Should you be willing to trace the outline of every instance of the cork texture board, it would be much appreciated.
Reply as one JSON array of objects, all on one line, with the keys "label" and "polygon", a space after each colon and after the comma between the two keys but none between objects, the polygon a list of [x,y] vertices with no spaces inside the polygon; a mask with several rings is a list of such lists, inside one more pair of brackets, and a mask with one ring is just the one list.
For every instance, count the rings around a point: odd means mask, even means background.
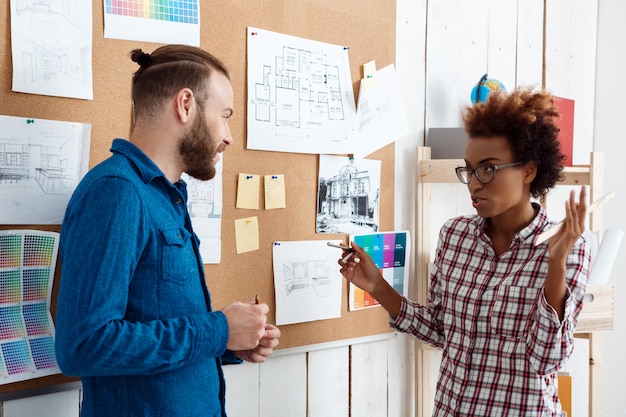
[{"label": "cork texture board", "polygon": [[[247,55],[247,27],[253,27],[332,44],[347,46],[354,92],[358,94],[362,64],[375,60],[378,68],[394,63],[395,55],[396,14],[394,1],[324,0],[313,2],[306,0],[270,0],[253,2],[242,0],[214,0],[201,3],[200,46],[222,59],[229,69],[235,97],[235,112],[230,122],[234,142],[224,153],[223,183],[222,244],[221,263],[204,265],[214,310],[236,301],[248,301],[256,294],[270,306],[268,321],[275,322],[275,313],[272,256],[273,241],[308,240],[347,240],[347,235],[317,234],[315,228],[316,217],[319,155],[251,150],[246,149]],[[9,2],[3,2],[0,8],[1,35],[0,40],[0,92],[0,115],[78,122],[92,124],[89,167],[107,159],[112,139],[129,137],[131,115],[130,82],[137,65],[130,60],[129,52],[138,47],[149,53],[160,44],[104,38],[104,14],[102,0],[92,0],[93,28],[92,56],[94,99],[86,100],[12,92],[11,20]],[[348,286],[344,279],[341,318],[282,326],[281,349],[367,336],[389,332],[386,313],[381,307],[352,312],[348,312]],[[238,174],[244,172],[262,175],[284,174],[287,208],[268,210],[235,209]],[[379,231],[393,231],[394,171],[394,147],[391,143],[366,158],[381,160],[380,208]],[[259,224],[259,250],[236,254],[235,220],[257,215]],[[0,386],[0,393],[72,381],[62,374]],[[26,228],[59,231],[60,225],[0,225],[1,229]]]}]

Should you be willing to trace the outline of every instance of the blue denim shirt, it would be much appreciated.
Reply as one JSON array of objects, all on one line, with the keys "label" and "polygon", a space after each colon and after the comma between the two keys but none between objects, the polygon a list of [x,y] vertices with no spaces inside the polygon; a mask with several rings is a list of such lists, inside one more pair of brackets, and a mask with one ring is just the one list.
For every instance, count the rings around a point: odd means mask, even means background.
[{"label": "blue denim shirt", "polygon": [[172,184],[158,167],[136,146],[122,139],[114,139],[112,147],[112,156],[89,171],[74,192],[67,208],[60,235],[61,277],[56,316],[56,354],[61,369],[66,375],[80,376],[83,384],[82,416],[124,416],[205,417],[224,416],[224,383],[220,357],[225,353],[228,336],[228,324],[223,312],[212,312],[209,293],[205,281],[203,264],[198,249],[199,241],[192,229],[186,206],[186,183]]}]

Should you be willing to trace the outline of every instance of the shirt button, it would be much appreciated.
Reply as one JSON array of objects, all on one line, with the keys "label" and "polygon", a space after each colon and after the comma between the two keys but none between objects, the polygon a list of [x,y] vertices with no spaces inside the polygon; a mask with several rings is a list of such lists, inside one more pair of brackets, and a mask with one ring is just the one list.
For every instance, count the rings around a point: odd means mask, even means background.
[{"label": "shirt button", "polygon": [[178,205],[182,203],[182,199],[178,198],[176,201],[177,206]]}]

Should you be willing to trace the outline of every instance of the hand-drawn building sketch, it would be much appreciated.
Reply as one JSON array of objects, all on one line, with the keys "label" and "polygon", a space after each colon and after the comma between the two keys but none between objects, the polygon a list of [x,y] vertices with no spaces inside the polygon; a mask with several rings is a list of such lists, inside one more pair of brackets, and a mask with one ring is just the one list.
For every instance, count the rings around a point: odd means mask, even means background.
[{"label": "hand-drawn building sketch", "polygon": [[[317,233],[345,233],[350,234],[374,232],[378,231],[379,224],[380,170],[380,161],[364,160],[359,160],[358,164],[353,158],[321,155],[320,160],[320,170],[318,194],[318,207],[316,227]],[[339,164],[339,168],[334,169],[328,165]]]},{"label": "hand-drawn building sketch", "polygon": [[92,25],[91,12],[92,3],[82,0],[11,0],[11,24],[13,63],[13,90],[28,93],[86,99],[93,99],[91,56]]},{"label": "hand-drawn building sketch", "polygon": [[221,206],[219,196],[216,196],[216,185],[214,180],[202,181],[187,176],[185,180],[187,183],[188,201],[187,206],[191,218],[219,218],[221,214]]},{"label": "hand-drawn building sketch", "polygon": [[278,325],[341,317],[341,307],[343,282],[337,264],[341,251],[326,245],[326,241],[314,240],[310,241],[289,241],[273,242],[273,264],[276,305],[276,319]]},{"label": "hand-drawn building sketch", "polygon": [[90,132],[90,125],[67,122],[0,116],[0,224],[60,224],[68,201],[77,184],[87,170]]},{"label": "hand-drawn building sketch", "polygon": [[351,139],[359,132],[348,59],[347,48],[257,29],[249,28],[248,61],[248,86],[251,93],[248,108],[248,148],[289,152],[314,153],[344,153],[352,144]]},{"label": "hand-drawn building sketch", "polygon": [[287,295],[289,295],[293,292],[303,291],[312,289],[318,297],[321,297],[330,295],[329,286],[334,284],[329,278],[328,260],[324,259],[305,259],[307,260],[292,261],[283,263],[283,272],[284,288]]},{"label": "hand-drawn building sketch", "polygon": [[216,264],[220,262],[221,258],[221,222],[223,202],[222,201],[222,177],[223,165],[221,157],[220,160],[216,165],[216,174],[213,179],[205,181],[199,180],[192,177],[185,173],[182,174],[181,179],[185,181],[187,185],[187,192],[188,196],[187,205],[194,231],[198,236],[201,241],[200,250],[204,264]]}]

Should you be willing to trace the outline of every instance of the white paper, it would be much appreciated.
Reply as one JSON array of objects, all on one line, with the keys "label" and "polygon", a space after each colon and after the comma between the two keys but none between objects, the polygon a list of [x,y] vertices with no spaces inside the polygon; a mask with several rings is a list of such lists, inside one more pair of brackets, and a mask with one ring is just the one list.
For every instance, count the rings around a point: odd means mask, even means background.
[{"label": "white paper", "polygon": [[360,84],[357,111],[357,115],[359,122],[359,130],[358,143],[354,148],[352,153],[357,158],[362,158],[408,134],[409,130],[404,107],[394,66],[392,64],[376,71],[376,83],[370,83],[375,87],[366,89],[363,80]]},{"label": "white paper", "polygon": [[222,191],[223,153],[219,161],[216,165],[216,174],[213,179],[206,181],[201,181],[191,177],[187,174],[183,172],[182,179],[187,183],[188,201],[187,205],[194,231],[200,240],[200,252],[204,264],[219,264],[221,261],[221,222],[223,202],[222,195]]},{"label": "white paper", "polygon": [[0,173],[0,224],[61,224],[67,204],[74,190],[88,169],[91,125],[79,123],[5,116],[0,116]]},{"label": "white paper", "polygon": [[622,240],[624,235],[624,231],[616,228],[608,228],[605,231],[595,260],[587,283],[600,284],[604,284],[609,281],[612,269]]},{"label": "white paper", "polygon": [[310,40],[249,27],[247,51],[248,61],[248,128],[247,149],[302,153],[327,154],[343,154],[352,152],[358,128],[347,47]]},{"label": "white paper", "polygon": [[155,0],[138,0],[121,2],[116,0],[104,0],[104,18],[105,22],[104,37],[109,38],[171,44],[183,44],[195,46],[200,46],[200,6],[198,0],[190,0],[174,2],[170,1],[166,6],[162,6],[163,1]]},{"label": "white paper", "polygon": [[327,240],[313,240],[311,241],[281,241],[273,243],[273,264],[276,305],[276,324],[281,325],[335,318],[341,317],[341,297],[343,285],[343,278],[336,263],[342,253],[339,249],[327,246]]},{"label": "white paper", "polygon": [[13,72],[13,91],[44,95],[86,99],[93,99],[92,64],[92,2],[83,0],[47,1],[43,2],[21,1],[11,0],[11,29]]}]

